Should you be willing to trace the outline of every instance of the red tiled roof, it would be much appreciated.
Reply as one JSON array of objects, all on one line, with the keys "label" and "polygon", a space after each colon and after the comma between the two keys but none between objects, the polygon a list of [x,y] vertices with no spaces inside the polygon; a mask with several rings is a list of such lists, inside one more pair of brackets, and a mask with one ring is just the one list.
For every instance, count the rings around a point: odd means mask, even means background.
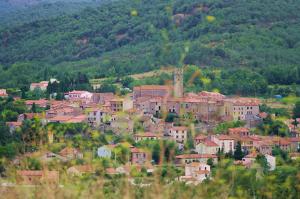
[{"label": "red tiled roof", "polygon": [[227,99],[227,101],[233,103],[234,106],[258,106],[260,104],[260,100],[256,98],[230,98],[232,99]]},{"label": "red tiled roof", "polygon": [[85,121],[86,119],[86,115],[80,115],[78,116],[72,117],[71,119],[67,120],[67,123],[80,123]]},{"label": "red tiled roof", "polygon": [[279,139],[279,145],[289,145],[292,143],[290,141],[285,139],[281,139],[280,141]]},{"label": "red tiled roof", "polygon": [[43,171],[41,170],[18,170],[17,173],[18,175],[25,176],[41,176],[43,175]]},{"label": "red tiled roof", "polygon": [[182,154],[184,155],[180,155],[176,156],[176,159],[192,159],[207,158],[217,158],[217,155],[209,154]]},{"label": "red tiled roof", "polygon": [[220,134],[222,135],[219,135],[218,134],[217,139],[222,140],[235,140],[233,138],[227,135]]},{"label": "red tiled roof", "polygon": [[49,83],[48,81],[42,81],[38,83],[31,83],[31,86],[36,87],[47,87]]},{"label": "red tiled roof", "polygon": [[204,135],[199,134],[201,135],[197,135],[195,138],[195,140],[204,140],[208,137]]},{"label": "red tiled roof", "polygon": [[242,127],[239,127],[235,128],[230,128],[228,129],[229,133],[238,133],[245,132],[249,132],[250,129],[248,128]]},{"label": "red tiled roof", "polygon": [[189,98],[184,98],[183,101],[187,103],[198,103],[203,102],[203,100],[192,97],[187,97]]},{"label": "red tiled roof", "polygon": [[188,127],[182,126],[175,126],[171,127],[171,130],[176,130],[181,131],[188,130]]},{"label": "red tiled roof", "polygon": [[17,126],[17,127],[22,125],[22,122],[6,122],[7,125],[16,126]]},{"label": "red tiled roof", "polygon": [[146,152],[142,149],[136,148],[135,147],[131,149],[131,153],[144,153]]},{"label": "red tiled roof", "polygon": [[300,142],[300,137],[293,137],[289,139],[291,142]]},{"label": "red tiled roof", "polygon": [[197,94],[200,96],[208,97],[215,98],[225,98],[225,96],[219,93],[215,92],[202,91]]},{"label": "red tiled roof", "polygon": [[244,142],[259,141],[262,139],[260,137],[252,136],[246,136],[232,135],[232,137],[235,141],[236,140]]},{"label": "red tiled roof", "polygon": [[215,147],[219,145],[214,142],[209,140],[205,140],[204,144],[207,146],[211,147]]},{"label": "red tiled roof", "polygon": [[268,116],[268,113],[264,112],[260,112],[259,115],[259,117],[264,119],[265,118]]},{"label": "red tiled roof", "polygon": [[117,174],[116,169],[114,168],[106,168],[105,170],[107,174],[113,175],[111,174]]},{"label": "red tiled roof", "polygon": [[49,100],[43,99],[39,99],[41,100],[26,100],[25,103],[27,105],[33,105],[34,104],[39,105],[43,105],[49,102],[47,101]]},{"label": "red tiled roof", "polygon": [[59,115],[57,116],[56,116],[52,118],[51,117],[51,121],[57,121],[64,122],[69,120],[73,117],[72,116],[64,115]]}]

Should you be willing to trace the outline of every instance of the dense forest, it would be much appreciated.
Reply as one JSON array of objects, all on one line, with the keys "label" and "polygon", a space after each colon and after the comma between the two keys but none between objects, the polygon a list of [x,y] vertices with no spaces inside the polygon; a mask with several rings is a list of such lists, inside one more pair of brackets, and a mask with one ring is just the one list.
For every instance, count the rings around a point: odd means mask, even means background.
[{"label": "dense forest", "polygon": [[[87,74],[89,78],[118,76],[147,71],[169,65],[180,66],[184,64],[193,64],[202,68],[220,68],[224,70],[251,68],[250,70],[270,84],[291,84],[300,82],[299,75],[300,52],[299,33],[300,29],[299,16],[300,2],[295,0],[282,1],[276,0],[254,1],[240,0],[204,0],[200,1],[192,0],[169,0],[137,1],[122,0],[108,3],[98,7],[88,8],[75,14],[67,15],[5,28],[0,31],[0,87],[16,87],[34,81],[42,80],[46,70],[49,75],[53,76],[66,71],[75,73],[80,72]],[[227,75],[234,75],[229,71]]]},{"label": "dense forest", "polygon": [[26,0],[2,0],[0,3],[0,19],[1,17],[0,26],[4,27],[20,25],[27,23],[33,22],[38,20],[54,18],[63,15],[73,14],[81,11],[88,7],[92,7],[99,6],[102,0]]}]

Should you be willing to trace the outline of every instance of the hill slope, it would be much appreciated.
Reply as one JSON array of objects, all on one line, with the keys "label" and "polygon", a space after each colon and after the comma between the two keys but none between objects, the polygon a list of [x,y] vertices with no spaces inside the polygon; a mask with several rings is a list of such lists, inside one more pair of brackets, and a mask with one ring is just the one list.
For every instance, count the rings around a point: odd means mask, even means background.
[{"label": "hill slope", "polygon": [[2,0],[0,3],[0,26],[5,26],[2,28],[9,26],[22,25],[20,24],[26,23],[33,22],[37,20],[46,19],[57,17],[62,15],[75,13],[80,11],[87,7],[94,7],[100,5],[101,0]]},{"label": "hill slope", "polygon": [[[113,75],[121,75],[152,70],[163,65],[171,65],[194,64],[202,66],[225,67],[253,67],[257,68],[275,66],[293,67],[300,64],[300,11],[300,2],[295,0],[286,1],[276,0],[254,0],[250,1],[246,0],[155,0],[149,1],[143,0],[137,1],[121,0],[113,3],[107,3],[99,8],[87,9],[79,13],[48,20],[37,21],[7,29],[1,32],[0,63],[2,67],[0,71],[1,76],[10,78],[4,78],[0,80],[0,85],[10,86],[38,79],[42,79],[45,69],[51,73],[70,71],[75,72],[80,71],[88,73],[91,77],[103,77]],[[17,79],[11,79],[12,75],[19,71],[23,71]]]}]

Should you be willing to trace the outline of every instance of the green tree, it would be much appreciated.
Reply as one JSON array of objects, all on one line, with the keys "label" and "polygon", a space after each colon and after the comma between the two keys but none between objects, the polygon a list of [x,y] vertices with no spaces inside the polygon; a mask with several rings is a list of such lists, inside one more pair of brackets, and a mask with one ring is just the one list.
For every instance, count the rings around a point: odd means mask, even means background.
[{"label": "green tree", "polygon": [[31,112],[34,113],[38,112],[37,111],[37,108],[35,103],[33,103],[31,108]]},{"label": "green tree", "polygon": [[257,155],[256,160],[257,163],[260,164],[263,169],[263,172],[266,173],[270,168],[270,167],[265,156],[263,155],[259,155],[261,154]]},{"label": "green tree", "polygon": [[27,159],[28,165],[28,169],[33,170],[41,170],[42,166],[39,160],[35,158],[29,158]]},{"label": "green tree", "polygon": [[155,142],[152,150],[152,158],[156,164],[158,164],[162,162],[161,157],[160,158],[161,151],[160,147],[159,142]]},{"label": "green tree", "polygon": [[211,167],[213,167],[213,160],[214,159],[210,158],[207,160],[207,164]]},{"label": "green tree", "polygon": [[242,159],[244,156],[244,154],[241,147],[241,143],[242,142],[238,141],[236,147],[235,148],[234,155],[234,159],[237,160],[242,160]]},{"label": "green tree", "polygon": [[293,118],[300,118],[300,101],[297,101],[293,110]]}]

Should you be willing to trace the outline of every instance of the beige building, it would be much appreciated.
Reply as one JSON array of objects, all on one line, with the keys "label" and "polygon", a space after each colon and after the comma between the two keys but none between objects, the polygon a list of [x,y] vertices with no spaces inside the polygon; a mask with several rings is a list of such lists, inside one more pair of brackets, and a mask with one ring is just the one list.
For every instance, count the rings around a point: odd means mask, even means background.
[{"label": "beige building", "polygon": [[110,107],[111,111],[116,112],[120,112],[132,109],[133,107],[133,102],[131,98],[130,97],[127,97],[123,98],[116,98],[112,99],[108,102],[110,102]]},{"label": "beige building", "polygon": [[254,98],[234,98],[230,99],[226,99],[224,102],[225,114],[227,117],[236,121],[239,120],[246,120],[247,118],[247,116],[257,116],[259,113],[259,108],[260,102],[258,99]]},{"label": "beige building", "polygon": [[46,91],[49,83],[48,81],[42,81],[38,83],[31,83],[30,87],[30,91],[32,91],[36,89],[39,89],[43,91]]},{"label": "beige building", "polygon": [[196,145],[195,150],[198,154],[217,154],[219,149],[219,145],[214,142],[210,140],[206,140],[202,142],[201,142]]},{"label": "beige building", "polygon": [[187,134],[188,128],[183,126],[175,126],[171,127],[168,131],[168,135],[172,137],[177,143],[184,143],[187,139]]},{"label": "beige building", "polygon": [[230,128],[228,129],[228,133],[229,135],[238,136],[249,136],[251,135],[250,130],[249,128],[242,127],[238,127],[236,128]]},{"label": "beige building", "polygon": [[144,97],[167,97],[171,96],[173,90],[173,86],[161,85],[141,85],[143,86],[134,87],[133,90],[133,99],[136,100],[137,98]]}]

